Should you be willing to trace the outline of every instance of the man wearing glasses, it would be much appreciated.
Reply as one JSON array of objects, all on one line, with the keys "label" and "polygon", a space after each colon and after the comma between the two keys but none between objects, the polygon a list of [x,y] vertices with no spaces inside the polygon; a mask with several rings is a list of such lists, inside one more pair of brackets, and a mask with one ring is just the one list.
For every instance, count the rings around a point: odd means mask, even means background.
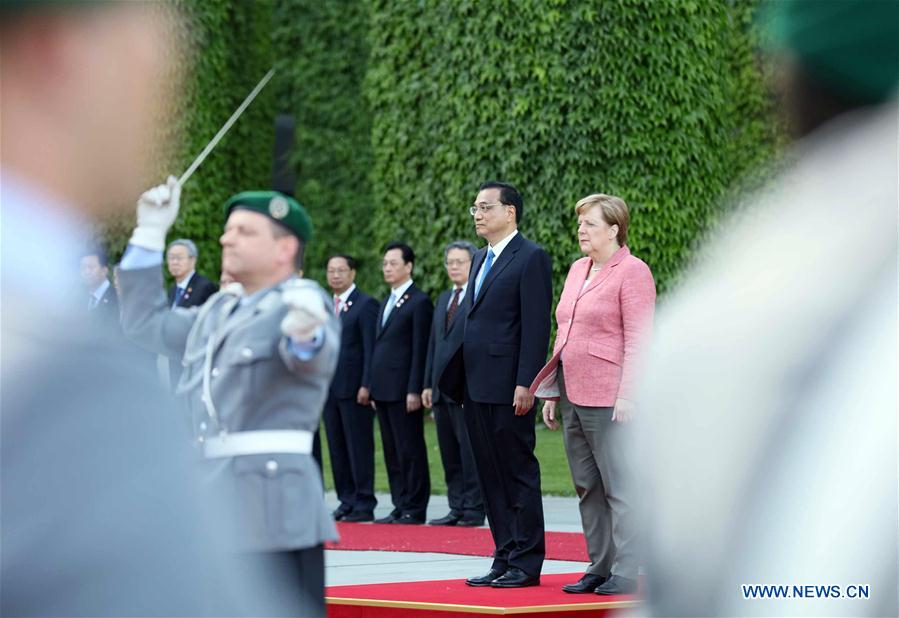
[{"label": "man wearing glasses", "polygon": [[170,288],[168,294],[171,308],[200,306],[211,296],[218,291],[218,286],[207,278],[195,272],[198,252],[195,242],[189,239],[178,239],[169,243],[166,254],[166,262],[168,270],[174,279],[174,284]]},{"label": "man wearing glasses", "polygon": [[489,243],[474,255],[471,271],[471,293],[466,295],[463,310],[465,318],[463,340],[443,371],[438,371],[440,389],[455,400],[464,402],[465,418],[481,483],[489,524],[496,548],[492,567],[486,575],[467,579],[468,586],[514,588],[538,585],[545,553],[543,512],[538,461],[535,456],[535,403],[527,388],[545,362],[549,339],[552,292],[550,259],[543,249],[517,232],[523,209],[523,201],[515,186],[500,182],[482,183],[471,211],[477,234]]},{"label": "man wearing glasses", "polygon": [[461,402],[454,401],[436,387],[434,367],[441,366],[441,360],[458,347],[463,331],[464,315],[459,311],[469,290],[469,274],[472,258],[477,248],[468,241],[455,241],[448,244],[444,250],[446,271],[453,286],[438,296],[429,340],[422,402],[425,407],[433,408],[441,457],[447,489],[447,495],[450,511],[446,516],[427,522],[432,525],[482,526],[486,517],[477,477],[477,471],[465,422]]},{"label": "man wearing glasses", "polygon": [[370,382],[372,359],[379,308],[378,302],[357,287],[355,281],[357,263],[353,257],[345,254],[335,254],[329,258],[326,269],[328,285],[333,295],[334,311],[341,321],[342,328],[338,365],[323,412],[335,488],[340,504],[333,514],[335,520],[350,522],[372,521],[377,501],[374,494],[374,441],[373,432],[374,412],[371,408],[369,391],[364,385]]}]

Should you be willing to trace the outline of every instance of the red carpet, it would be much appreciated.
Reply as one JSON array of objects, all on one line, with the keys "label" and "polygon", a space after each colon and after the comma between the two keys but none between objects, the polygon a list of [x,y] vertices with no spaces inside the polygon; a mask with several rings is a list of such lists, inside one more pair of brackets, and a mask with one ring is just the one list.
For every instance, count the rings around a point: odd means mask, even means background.
[{"label": "red carpet", "polygon": [[[337,522],[340,538],[339,543],[326,545],[326,549],[426,552],[479,556],[491,556],[494,548],[492,538],[488,528],[469,528],[450,526],[427,526],[347,523]],[[555,532],[546,532],[546,559],[589,562],[583,533]]]},{"label": "red carpet", "polygon": [[542,575],[540,587],[506,590],[489,588],[471,588],[461,579],[418,582],[327,587],[325,592],[329,618],[370,618],[374,617],[407,618],[424,618],[428,616],[445,618],[480,615],[515,614],[534,614],[544,618],[557,615],[573,618],[580,612],[584,615],[597,616],[615,609],[634,606],[638,600],[633,596],[600,597],[596,595],[572,595],[561,592],[561,586],[578,580],[582,573]]}]

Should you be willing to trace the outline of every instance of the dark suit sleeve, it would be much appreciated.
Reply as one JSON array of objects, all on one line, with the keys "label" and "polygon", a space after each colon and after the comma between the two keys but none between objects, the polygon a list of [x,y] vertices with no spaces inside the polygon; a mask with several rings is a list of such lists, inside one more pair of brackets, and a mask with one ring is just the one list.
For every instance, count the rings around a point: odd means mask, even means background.
[{"label": "dark suit sleeve", "polygon": [[213,295],[218,291],[218,287],[215,283],[208,279],[204,278],[203,283],[203,287],[200,296],[197,300],[197,305],[201,305],[206,302],[207,299]]},{"label": "dark suit sleeve", "polygon": [[[435,382],[435,378],[432,374],[434,370],[434,357],[436,345],[437,329],[437,321],[432,319],[426,355],[425,368],[423,383],[423,390],[432,388]],[[438,303],[441,301],[438,297]]]},{"label": "dark suit sleeve", "polygon": [[371,367],[379,310],[379,303],[373,298],[369,298],[359,315],[359,323],[361,331],[363,354],[363,368],[361,385],[369,389],[371,380]]},{"label": "dark suit sleeve", "polygon": [[407,393],[420,394],[422,390],[428,341],[432,323],[433,307],[430,298],[423,294],[422,300],[417,303],[413,316],[413,323],[412,358]]},{"label": "dark suit sleeve", "polygon": [[173,284],[168,290],[168,306],[169,304],[170,308],[174,301],[176,286],[177,288],[176,284]]},{"label": "dark suit sleeve", "polygon": [[521,319],[521,344],[518,369],[516,379],[516,385],[528,388],[545,363],[551,326],[552,284],[552,273],[550,258],[543,249],[538,247],[530,256],[522,274],[520,285]]}]

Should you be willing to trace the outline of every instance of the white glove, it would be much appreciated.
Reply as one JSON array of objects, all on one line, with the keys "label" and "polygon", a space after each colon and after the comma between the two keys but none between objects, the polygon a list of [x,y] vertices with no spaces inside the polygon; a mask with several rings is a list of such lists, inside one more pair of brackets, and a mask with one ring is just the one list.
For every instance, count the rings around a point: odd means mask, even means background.
[{"label": "white glove", "polygon": [[281,324],[282,333],[298,343],[308,342],[312,340],[319,328],[327,322],[329,315],[317,286],[312,282],[301,280],[295,280],[285,283],[282,293],[282,300],[288,307],[288,312]]},{"label": "white glove", "polygon": [[166,184],[160,185],[143,193],[137,203],[137,225],[128,243],[155,251],[164,251],[167,232],[176,219],[179,209],[181,188],[175,176],[170,176]]}]

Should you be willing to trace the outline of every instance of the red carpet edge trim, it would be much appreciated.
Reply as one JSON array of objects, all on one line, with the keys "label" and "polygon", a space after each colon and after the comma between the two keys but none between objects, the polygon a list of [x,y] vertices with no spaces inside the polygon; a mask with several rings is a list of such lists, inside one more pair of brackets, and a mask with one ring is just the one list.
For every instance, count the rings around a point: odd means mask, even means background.
[{"label": "red carpet edge trim", "polygon": [[407,609],[418,609],[501,615],[567,611],[578,611],[602,609],[615,609],[635,607],[640,603],[636,600],[626,601],[613,601],[571,604],[510,607],[484,606],[404,601],[399,601],[325,596],[326,603],[334,605],[348,605],[378,607],[387,607]]}]

